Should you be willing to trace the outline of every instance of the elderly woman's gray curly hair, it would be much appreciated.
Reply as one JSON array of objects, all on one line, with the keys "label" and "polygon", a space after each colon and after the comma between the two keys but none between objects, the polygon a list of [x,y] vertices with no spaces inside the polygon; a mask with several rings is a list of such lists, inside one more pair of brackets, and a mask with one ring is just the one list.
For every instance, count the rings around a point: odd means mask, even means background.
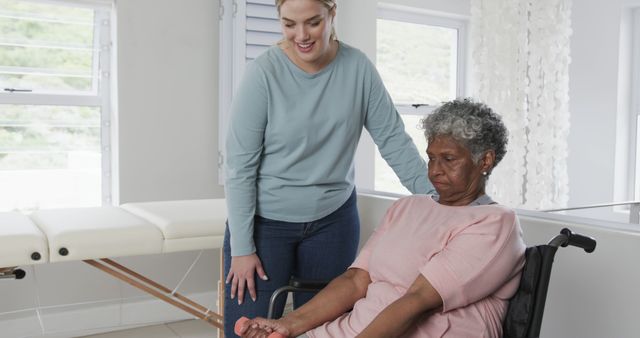
[{"label": "elderly woman's gray curly hair", "polygon": [[421,120],[422,127],[425,131],[424,133],[428,141],[437,136],[450,136],[471,151],[473,160],[477,162],[487,150],[495,151],[495,159],[494,168],[506,154],[506,148],[508,141],[508,132],[502,121],[501,117],[486,105],[469,98],[464,98],[447,102],[435,109],[433,113]]}]

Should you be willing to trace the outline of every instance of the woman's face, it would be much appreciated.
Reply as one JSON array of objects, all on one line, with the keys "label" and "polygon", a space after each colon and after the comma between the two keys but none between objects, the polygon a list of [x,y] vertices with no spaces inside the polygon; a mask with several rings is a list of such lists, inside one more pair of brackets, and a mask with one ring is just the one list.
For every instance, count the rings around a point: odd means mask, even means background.
[{"label": "woman's face", "polygon": [[469,204],[484,192],[483,163],[482,159],[478,164],[473,161],[471,152],[459,142],[448,136],[437,136],[430,140],[427,150],[428,159],[428,176],[439,195],[439,202],[445,205],[460,206]]},{"label": "woman's face", "polygon": [[280,19],[284,37],[291,47],[296,63],[300,63],[304,66],[315,68],[320,68],[327,64],[331,61],[331,39],[332,23],[335,13],[335,9],[329,10],[320,2],[316,0],[287,0],[280,6]]}]

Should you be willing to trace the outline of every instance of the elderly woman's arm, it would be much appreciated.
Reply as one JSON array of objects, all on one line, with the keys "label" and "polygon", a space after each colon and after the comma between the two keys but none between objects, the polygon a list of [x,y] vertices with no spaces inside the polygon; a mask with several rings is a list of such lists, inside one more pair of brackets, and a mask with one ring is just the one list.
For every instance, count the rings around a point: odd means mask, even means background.
[{"label": "elderly woman's arm", "polygon": [[427,312],[441,308],[442,302],[442,298],[427,279],[423,275],[419,275],[404,295],[400,298],[388,306],[380,313],[373,320],[357,337],[365,337],[369,338],[382,337],[401,337],[407,330],[411,328],[415,321],[422,318]]},{"label": "elderly woman's arm", "polygon": [[241,330],[243,337],[262,337],[267,332],[275,331],[289,337],[295,337],[312,329],[326,322],[331,321],[353,308],[354,304],[360,299],[365,297],[368,287],[371,282],[369,274],[365,269],[352,268],[333,280],[313,298],[303,306],[278,320],[269,320],[258,318],[246,322]]}]

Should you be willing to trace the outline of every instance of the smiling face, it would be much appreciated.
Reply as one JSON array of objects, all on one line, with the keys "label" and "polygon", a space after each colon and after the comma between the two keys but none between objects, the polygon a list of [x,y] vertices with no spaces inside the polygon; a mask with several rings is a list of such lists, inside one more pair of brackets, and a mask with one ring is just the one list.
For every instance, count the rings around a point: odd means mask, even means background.
[{"label": "smiling face", "polygon": [[471,152],[459,142],[449,136],[436,136],[429,141],[427,153],[429,159],[428,164],[428,176],[439,195],[439,203],[452,206],[460,206],[467,205],[472,202],[478,197],[484,194],[485,180],[482,172],[489,172],[493,165],[494,156],[492,151],[487,151],[478,162],[473,160]]},{"label": "smiling face", "polygon": [[287,55],[294,63],[307,72],[317,72],[332,61],[337,50],[337,42],[331,40],[332,25],[335,14],[335,6],[330,11],[322,2],[315,0],[287,0],[279,7],[280,18],[284,39],[288,44],[284,50]]}]

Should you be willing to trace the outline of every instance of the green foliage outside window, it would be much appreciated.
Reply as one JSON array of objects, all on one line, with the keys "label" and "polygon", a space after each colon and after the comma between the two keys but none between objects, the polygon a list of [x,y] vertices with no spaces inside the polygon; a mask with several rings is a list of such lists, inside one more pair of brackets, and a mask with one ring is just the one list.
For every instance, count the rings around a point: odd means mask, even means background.
[{"label": "green foliage outside window", "polygon": [[[86,8],[75,8],[63,5],[14,0],[0,0],[0,88],[27,89],[35,93],[52,93],[76,95],[93,91],[94,33],[94,11]],[[96,107],[39,105],[20,105],[0,104],[0,170],[60,169],[66,167],[69,152],[87,152],[100,153],[100,109]]]},{"label": "green foliage outside window", "polygon": [[67,152],[78,151],[100,153],[100,110],[95,107],[40,106],[0,105],[0,170],[47,169],[66,167]]},{"label": "green foliage outside window", "polygon": [[12,0],[0,0],[0,82],[4,88],[30,89],[47,91],[92,90],[93,48],[94,33],[93,28],[93,10]]},{"label": "green foliage outside window", "polygon": [[453,29],[387,20],[378,19],[377,35],[377,67],[390,94],[396,104],[412,104],[417,103],[435,105],[453,98],[450,92],[451,84],[455,79],[451,70],[452,62],[455,58],[455,40],[458,34]]}]

